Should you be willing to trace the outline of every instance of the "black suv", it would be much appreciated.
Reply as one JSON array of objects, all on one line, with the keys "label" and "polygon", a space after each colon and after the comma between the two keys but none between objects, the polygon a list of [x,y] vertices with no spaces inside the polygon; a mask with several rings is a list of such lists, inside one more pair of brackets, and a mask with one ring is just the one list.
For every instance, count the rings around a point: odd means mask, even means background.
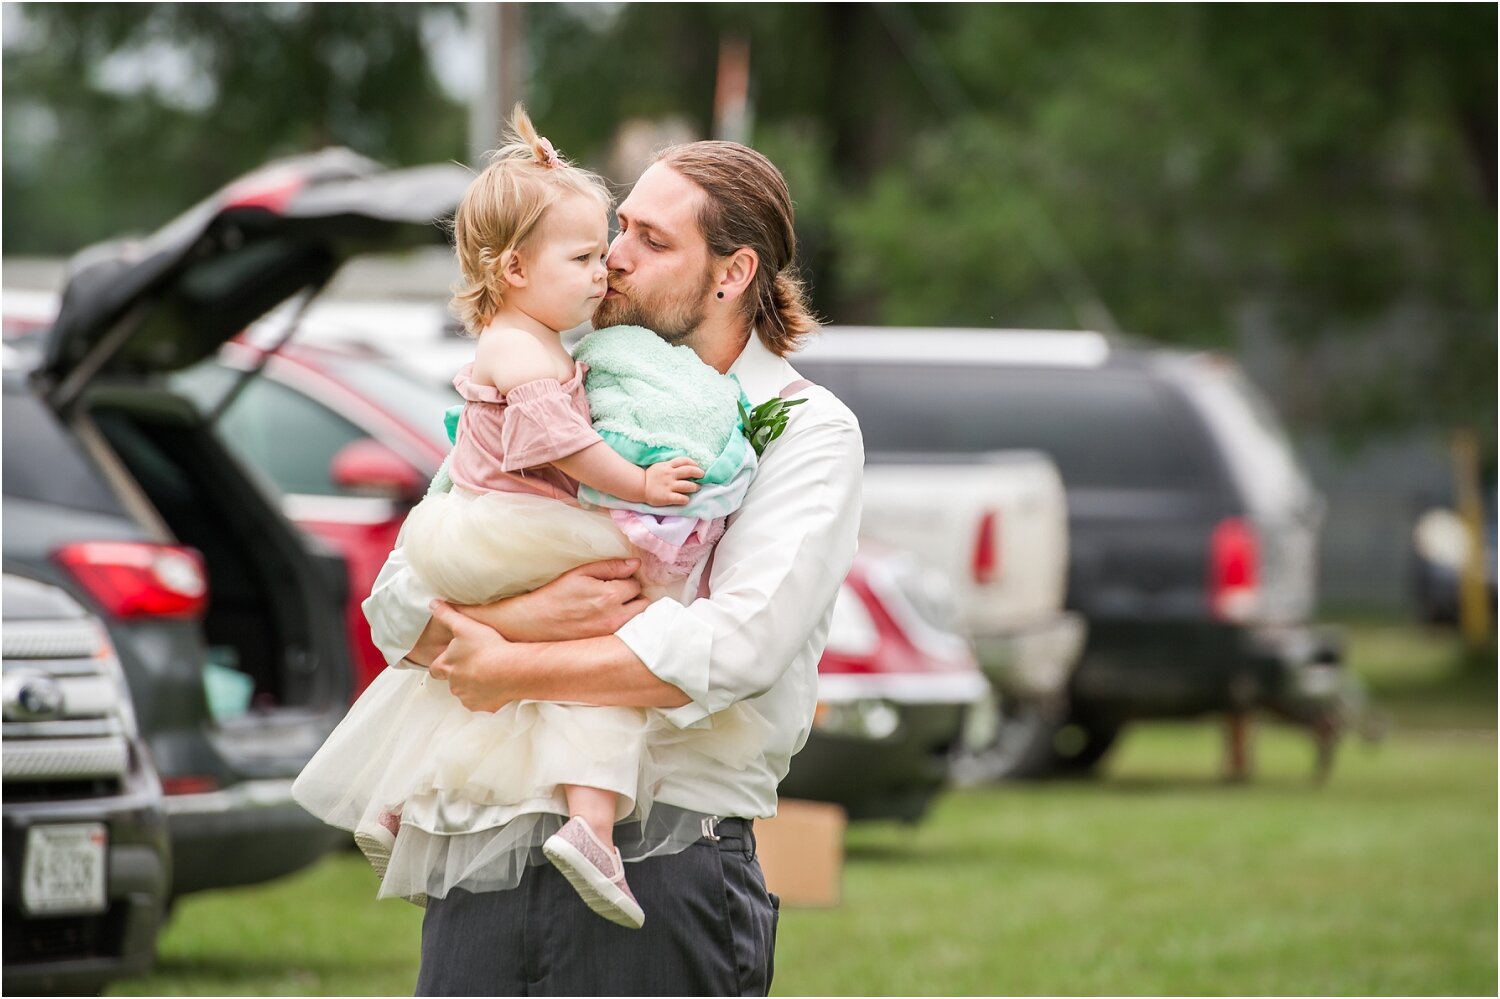
[{"label": "black suv", "polygon": [[4,565],[67,591],[104,620],[114,640],[165,795],[173,858],[174,894],[269,879],[305,867],[341,839],[291,800],[290,783],[347,709],[352,687],[344,623],[345,569],[335,554],[315,552],[278,509],[276,498],[223,447],[212,426],[239,386],[204,407],[169,389],[167,376],[209,356],[245,326],[290,299],[309,300],[349,256],[442,240],[436,220],[452,211],[468,181],[467,173],[454,165],[391,171],[343,149],[281,161],[232,184],[146,239],[91,247],[72,261],[57,318],[30,353],[8,342],[4,378]]},{"label": "black suv", "polygon": [[94,991],[113,978],[143,972],[152,962],[157,932],[169,892],[170,858],[160,785],[136,725],[130,694],[114,646],[102,622],[61,589],[11,572],[8,564],[3,577],[3,663],[4,989],[11,994]]},{"label": "black suv", "polygon": [[1314,626],[1316,540],[1325,505],[1304,475],[1272,410],[1232,363],[1219,355],[1159,349],[1090,333],[831,327],[797,359],[799,372],[834,391],[859,417],[871,462],[887,453],[972,454],[1014,448],[1042,449],[1056,462],[1066,487],[1069,510],[1068,607],[1088,619],[1088,641],[1070,685],[1068,703],[1051,714],[1002,717],[1001,738],[989,764],[997,775],[1024,776],[1094,766],[1131,719],[1181,717],[1266,707],[1314,728],[1325,765],[1335,734],[1344,681],[1337,634]]}]

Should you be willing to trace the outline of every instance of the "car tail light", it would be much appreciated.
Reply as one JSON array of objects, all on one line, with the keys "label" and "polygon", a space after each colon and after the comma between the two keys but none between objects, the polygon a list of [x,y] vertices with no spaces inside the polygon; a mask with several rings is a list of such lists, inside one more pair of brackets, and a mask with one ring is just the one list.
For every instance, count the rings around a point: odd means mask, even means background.
[{"label": "car tail light", "polygon": [[299,169],[292,167],[271,167],[248,176],[237,182],[224,192],[222,204],[224,208],[236,208],[259,207],[283,215],[291,199],[307,185],[307,178]]},{"label": "car tail light", "polygon": [[981,584],[988,584],[996,581],[1000,577],[1001,563],[998,536],[998,512],[991,510],[985,512],[981,518],[976,535],[972,561],[972,575],[975,582]]},{"label": "car tail light", "polygon": [[161,781],[163,793],[170,796],[207,793],[217,790],[219,786],[217,781],[212,775],[181,775],[177,776],[162,776]]},{"label": "car tail light", "polygon": [[109,614],[121,618],[159,617],[190,618],[201,616],[207,607],[208,586],[202,555],[191,548],[132,542],[86,542],[66,546],[56,551],[55,558]]},{"label": "car tail light", "polygon": [[1248,621],[1255,611],[1259,596],[1258,583],[1259,570],[1257,540],[1253,529],[1241,518],[1228,518],[1218,524],[1212,536],[1209,593],[1212,613],[1219,620],[1238,623]]}]

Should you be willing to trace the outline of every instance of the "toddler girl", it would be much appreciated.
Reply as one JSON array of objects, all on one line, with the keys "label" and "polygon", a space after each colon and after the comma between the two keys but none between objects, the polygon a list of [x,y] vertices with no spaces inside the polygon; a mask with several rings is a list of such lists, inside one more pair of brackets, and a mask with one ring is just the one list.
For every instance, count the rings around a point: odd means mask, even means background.
[{"label": "toddler girl", "polygon": [[[741,503],[757,464],[740,417],[745,401],[736,382],[638,326],[590,333],[572,358],[561,344],[560,332],[587,322],[606,291],[608,193],[599,179],[563,161],[518,107],[512,123],[516,141],[502,148],[465,194],[453,227],[463,281],[455,308],[477,340],[475,358],[453,381],[465,401],[457,423],[455,446],[428,495],[408,516],[399,541],[415,574],[442,598],[457,604],[479,604],[534,588],[579,565],[608,558],[640,558],[644,592],[654,598],[681,584],[721,533],[725,517]],[[520,701],[493,712],[471,712],[426,671],[388,669],[373,682],[299,777],[293,793],[309,812],[352,831],[382,879],[380,894],[422,901],[460,887],[473,892],[515,887],[526,864],[546,859],[558,867],[593,911],[629,928],[642,926],[644,915],[627,886],[612,827],[624,819],[640,824],[630,859],[682,850],[702,834],[687,820],[652,819],[652,794],[665,775],[651,749],[691,737],[693,749],[742,768],[754,759],[766,724],[743,703],[712,716],[707,730],[679,731],[654,710]]]}]

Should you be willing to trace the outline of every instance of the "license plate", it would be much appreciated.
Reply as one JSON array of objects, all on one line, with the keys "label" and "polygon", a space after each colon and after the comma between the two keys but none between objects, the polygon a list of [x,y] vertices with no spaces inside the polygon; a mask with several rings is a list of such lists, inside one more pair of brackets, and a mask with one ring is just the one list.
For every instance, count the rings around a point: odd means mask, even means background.
[{"label": "license plate", "polygon": [[77,824],[32,826],[28,831],[23,878],[23,905],[28,914],[45,915],[99,913],[106,909],[105,868],[108,836],[104,823],[81,823]]}]

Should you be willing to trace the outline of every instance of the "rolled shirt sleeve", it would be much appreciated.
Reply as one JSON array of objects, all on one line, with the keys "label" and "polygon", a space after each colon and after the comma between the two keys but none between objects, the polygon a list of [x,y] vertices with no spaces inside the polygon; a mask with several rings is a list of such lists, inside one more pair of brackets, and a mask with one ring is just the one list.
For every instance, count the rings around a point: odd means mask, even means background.
[{"label": "rolled shirt sleeve", "polygon": [[807,653],[810,634],[821,646],[811,653],[819,656],[826,632],[820,629],[848,572],[857,547],[863,464],[862,436],[853,415],[826,390],[813,389],[804,412],[795,412],[784,435],[768,448],[741,510],[732,517],[712,559],[709,596],[685,604],[669,598],[659,599],[615,633],[656,676],[682,690],[692,702],[666,713],[672,723],[685,728],[741,700],[767,692],[796,658]]},{"label": "rolled shirt sleeve", "polygon": [[430,604],[438,595],[422,583],[416,573],[409,569],[399,536],[397,543],[386,560],[372,588],[371,594],[362,602],[361,607],[370,626],[373,641],[389,666],[399,666],[407,654],[416,644],[431,617]]}]

